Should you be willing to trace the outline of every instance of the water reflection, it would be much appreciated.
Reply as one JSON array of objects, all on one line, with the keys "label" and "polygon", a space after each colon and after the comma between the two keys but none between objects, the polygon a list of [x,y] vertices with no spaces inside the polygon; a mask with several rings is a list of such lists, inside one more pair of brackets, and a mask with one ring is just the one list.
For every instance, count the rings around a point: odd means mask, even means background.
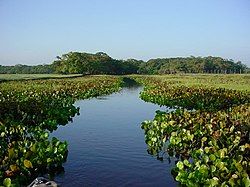
[{"label": "water reflection", "polygon": [[51,134],[63,140],[67,140],[69,145],[69,153],[67,161],[64,165],[66,173],[56,176],[56,180],[63,186],[127,186],[131,185],[136,186],[177,186],[171,174],[171,169],[174,163],[160,162],[148,154],[143,131],[140,127],[141,122],[146,119],[152,119],[156,110],[166,110],[166,108],[150,103],[146,103],[139,99],[139,94],[142,90],[141,86],[137,84],[133,84],[128,87],[123,88],[120,92],[101,97],[102,99],[95,98],[88,100],[76,101],[75,106],[80,107],[80,111],[81,115],[74,118],[74,123],[66,126],[61,126]]}]

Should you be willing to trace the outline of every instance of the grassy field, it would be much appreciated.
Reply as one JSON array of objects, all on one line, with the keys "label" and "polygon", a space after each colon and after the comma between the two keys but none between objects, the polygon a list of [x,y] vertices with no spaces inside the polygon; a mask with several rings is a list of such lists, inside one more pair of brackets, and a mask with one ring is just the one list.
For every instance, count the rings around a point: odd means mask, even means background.
[{"label": "grassy field", "polygon": [[246,90],[250,91],[250,74],[222,74],[224,75],[218,74],[178,74],[174,75],[132,75],[143,79],[147,77],[150,78],[154,78],[155,80],[164,82],[173,85],[181,85],[189,87],[191,86],[208,87],[219,88],[223,88],[237,90],[242,90],[240,91]]},{"label": "grassy field", "polygon": [[[164,82],[168,82],[175,85],[194,86],[202,86],[209,87],[224,88],[238,90],[249,90],[250,92],[250,74],[228,74],[224,75],[214,74],[178,74],[176,75],[132,75],[132,77],[142,77],[140,78],[148,77],[155,78]],[[63,78],[76,77],[80,77],[83,75],[79,74],[64,75],[58,74],[0,74],[0,81],[3,80],[17,80],[40,79]],[[95,75],[98,76],[103,76],[101,75]]]},{"label": "grassy field", "polygon": [[83,76],[80,74],[62,75],[58,74],[0,74],[0,80],[20,80],[35,79],[39,79],[56,78],[61,78],[76,77]]}]

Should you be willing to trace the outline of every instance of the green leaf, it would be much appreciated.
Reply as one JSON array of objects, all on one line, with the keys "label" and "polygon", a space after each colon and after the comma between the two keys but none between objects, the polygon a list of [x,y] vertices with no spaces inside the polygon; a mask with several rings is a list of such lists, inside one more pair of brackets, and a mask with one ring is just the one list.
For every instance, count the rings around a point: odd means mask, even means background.
[{"label": "green leaf", "polygon": [[209,160],[209,157],[206,155],[205,156],[204,154],[203,159],[206,164]]},{"label": "green leaf", "polygon": [[153,141],[151,142],[156,142],[157,140],[156,136],[155,138],[154,136],[151,140]]},{"label": "green leaf", "polygon": [[235,186],[235,182],[234,178],[230,178],[229,181],[228,181],[231,186]]},{"label": "green leaf", "polygon": [[33,144],[30,149],[32,152],[36,152],[36,144]]},{"label": "green leaf", "polygon": [[176,165],[178,169],[182,170],[184,167],[183,163],[180,161],[178,161],[177,165]]},{"label": "green leaf", "polygon": [[210,179],[208,183],[209,183],[209,186],[214,187],[212,186],[217,186],[219,183],[219,179],[216,177],[212,177],[214,178]]},{"label": "green leaf", "polygon": [[15,172],[19,169],[17,165],[15,163],[14,165],[10,165],[10,167],[11,171]]},{"label": "green leaf", "polygon": [[5,178],[3,182],[3,185],[6,187],[10,187],[11,185],[11,179],[9,178]]},{"label": "green leaf", "polygon": [[190,163],[186,158],[183,162],[185,166],[190,167],[192,165]]},{"label": "green leaf", "polygon": [[212,161],[215,161],[216,160],[216,156],[214,154],[210,154],[212,155],[209,155],[209,159]]},{"label": "green leaf", "polygon": [[202,174],[206,176],[208,173],[208,167],[206,165],[202,164],[199,170]]},{"label": "green leaf", "polygon": [[209,153],[209,149],[210,151],[209,147],[205,147],[204,149],[205,153]]},{"label": "green leaf", "polygon": [[10,148],[12,149],[8,149],[8,154],[10,159],[14,157],[15,155],[14,148]]},{"label": "green leaf", "polygon": [[211,167],[211,171],[214,172],[216,171],[216,168],[213,164]]},{"label": "green leaf", "polygon": [[171,144],[175,145],[176,143],[175,137],[171,136],[170,139],[170,144]]},{"label": "green leaf", "polygon": [[244,177],[243,180],[245,187],[250,187],[250,179],[248,177]]},{"label": "green leaf", "polygon": [[200,140],[203,142],[207,141],[207,137],[204,137]]},{"label": "green leaf", "polygon": [[235,166],[237,169],[237,170],[241,172],[243,169],[242,165],[240,164],[242,163],[236,163]]},{"label": "green leaf", "polygon": [[224,158],[225,157],[225,153],[224,149],[222,149],[218,151],[219,156],[220,158]]},{"label": "green leaf", "polygon": [[33,166],[31,162],[32,161],[30,161],[26,159],[24,161],[24,166],[27,168],[32,168]]}]

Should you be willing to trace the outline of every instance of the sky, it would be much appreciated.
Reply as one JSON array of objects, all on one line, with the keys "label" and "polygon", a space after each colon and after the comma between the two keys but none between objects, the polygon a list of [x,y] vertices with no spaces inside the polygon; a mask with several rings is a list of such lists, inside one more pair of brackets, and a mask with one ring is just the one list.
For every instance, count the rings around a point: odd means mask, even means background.
[{"label": "sky", "polygon": [[153,58],[170,57],[205,56],[219,56],[224,58],[242,62],[250,67],[250,0],[244,0],[128,0],[0,0],[0,65],[7,65],[24,64],[31,65],[52,63],[55,57],[73,51],[93,53],[101,51],[106,53],[116,59],[124,59],[133,58],[145,60]]}]

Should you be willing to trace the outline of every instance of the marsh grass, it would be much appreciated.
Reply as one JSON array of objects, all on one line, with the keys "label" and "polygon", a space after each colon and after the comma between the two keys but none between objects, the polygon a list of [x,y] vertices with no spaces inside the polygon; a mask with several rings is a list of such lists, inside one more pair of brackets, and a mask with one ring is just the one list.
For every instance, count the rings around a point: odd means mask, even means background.
[{"label": "marsh grass", "polygon": [[243,91],[246,90],[250,91],[250,74],[177,74],[175,75],[134,75],[131,77],[139,77],[144,78],[149,77],[154,78],[161,81],[169,83],[174,86],[181,86],[181,85],[189,87],[195,86],[199,87],[222,88],[237,90]]},{"label": "marsh grass", "polygon": [[68,75],[54,74],[0,74],[0,80],[20,80],[37,79],[42,79],[59,78],[64,78],[75,77],[79,77],[83,75],[79,74],[72,74]]}]

